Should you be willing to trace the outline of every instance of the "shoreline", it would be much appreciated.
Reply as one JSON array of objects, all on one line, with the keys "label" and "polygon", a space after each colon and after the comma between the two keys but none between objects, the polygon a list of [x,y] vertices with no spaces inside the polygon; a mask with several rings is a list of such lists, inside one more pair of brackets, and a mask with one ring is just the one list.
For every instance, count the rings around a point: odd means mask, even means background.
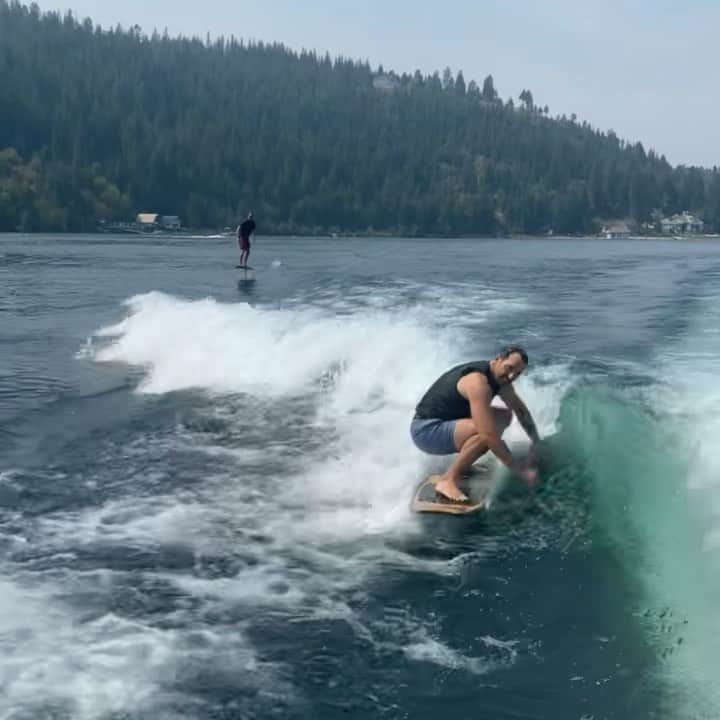
[{"label": "shoreline", "polygon": [[[615,241],[672,240],[680,242],[691,240],[720,240],[720,233],[703,233],[683,235],[633,235],[609,238],[601,235],[579,234],[572,235],[524,234],[488,235],[435,235],[431,234],[411,235],[379,232],[358,234],[324,233],[311,234],[297,233],[270,233],[259,235],[260,238],[309,239],[322,239],[338,241],[375,239],[444,240],[580,240]],[[235,233],[214,232],[210,230],[194,230],[181,232],[130,233],[99,231],[22,231],[0,232],[0,237],[65,236],[104,236],[118,238],[130,238],[151,240],[156,239],[185,239],[189,240],[210,239],[235,239]]]}]

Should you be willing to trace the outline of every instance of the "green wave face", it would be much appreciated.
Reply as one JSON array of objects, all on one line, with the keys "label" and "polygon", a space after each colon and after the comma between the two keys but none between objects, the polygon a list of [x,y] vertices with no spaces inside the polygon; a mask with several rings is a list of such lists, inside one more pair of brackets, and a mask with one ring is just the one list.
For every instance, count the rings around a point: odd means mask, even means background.
[{"label": "green wave face", "polygon": [[632,390],[626,392],[597,386],[575,387],[562,402],[558,425],[560,429],[553,443],[553,463],[567,470],[569,460],[576,483],[585,486],[589,503],[592,542],[604,544],[614,554],[630,586],[634,586],[643,600],[642,606],[626,608],[634,614],[657,658],[655,682],[671,717],[698,718],[718,717],[720,698],[716,675],[720,660],[718,591],[717,556],[707,549],[708,518],[699,495],[690,486],[696,457],[691,429],[687,422],[676,417],[659,415],[649,408],[652,401]]}]

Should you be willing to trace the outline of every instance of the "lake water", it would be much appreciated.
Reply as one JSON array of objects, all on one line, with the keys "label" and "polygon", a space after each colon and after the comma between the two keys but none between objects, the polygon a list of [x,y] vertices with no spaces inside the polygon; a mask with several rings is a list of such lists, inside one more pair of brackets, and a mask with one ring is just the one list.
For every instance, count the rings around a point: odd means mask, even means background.
[{"label": "lake water", "polygon": [[[5,235],[0,244],[0,718],[401,718],[706,719],[719,717],[720,379],[720,244],[710,241],[300,239],[259,237],[252,248],[255,283],[237,283],[237,246],[233,238]],[[421,456],[407,432],[414,405],[435,377],[457,361],[488,358],[510,341],[527,347],[531,366],[516,385],[543,434],[540,487],[531,493],[500,470],[502,489],[488,514],[466,518],[411,515],[408,506],[414,484],[446,462]],[[527,440],[515,423],[506,438],[519,447]]]}]

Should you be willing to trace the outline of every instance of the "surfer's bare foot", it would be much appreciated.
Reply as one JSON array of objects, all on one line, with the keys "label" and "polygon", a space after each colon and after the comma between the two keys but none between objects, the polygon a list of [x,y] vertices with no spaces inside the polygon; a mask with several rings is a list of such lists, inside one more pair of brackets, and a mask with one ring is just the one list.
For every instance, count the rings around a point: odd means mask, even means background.
[{"label": "surfer's bare foot", "polygon": [[446,498],[454,501],[463,502],[468,500],[467,496],[459,488],[455,480],[444,476],[435,483],[435,491]]}]

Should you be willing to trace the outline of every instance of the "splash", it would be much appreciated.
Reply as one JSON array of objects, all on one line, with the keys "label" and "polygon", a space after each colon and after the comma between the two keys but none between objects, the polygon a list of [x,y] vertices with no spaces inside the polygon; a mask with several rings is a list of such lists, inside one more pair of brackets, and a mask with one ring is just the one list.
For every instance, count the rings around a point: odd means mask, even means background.
[{"label": "splash", "polygon": [[[258,402],[277,408],[298,398],[310,399],[309,413],[300,422],[311,426],[320,441],[313,452],[305,451],[303,466],[292,481],[284,486],[282,501],[312,509],[286,532],[330,537],[381,532],[409,522],[407,495],[423,473],[441,465],[413,450],[407,430],[417,400],[433,380],[450,365],[468,357],[467,348],[458,344],[456,328],[446,325],[444,315],[428,314],[425,294],[418,305],[406,306],[401,314],[385,295],[360,297],[355,290],[355,313],[346,312],[347,297],[335,297],[343,314],[328,296],[323,307],[309,307],[301,302],[281,310],[251,307],[243,304],[222,304],[213,300],[187,301],[156,292],[129,299],[129,316],[121,322],[98,332],[89,347],[97,360],[128,363],[145,369],[139,392],[156,393],[193,389],[229,395],[240,393],[248,397],[247,404]],[[567,372],[562,366],[545,368],[520,382],[520,390],[534,411],[542,432],[552,431]],[[518,305],[510,301],[499,302],[489,293],[469,296],[468,305],[479,319]],[[524,434],[515,423],[508,435],[511,442],[524,442]],[[268,425],[258,449],[263,450],[277,430]],[[432,305],[442,305],[438,289],[433,289]],[[390,294],[398,301],[408,289],[403,287]],[[454,298],[458,289],[452,286],[445,291]],[[474,349],[480,358],[489,348]]]}]

